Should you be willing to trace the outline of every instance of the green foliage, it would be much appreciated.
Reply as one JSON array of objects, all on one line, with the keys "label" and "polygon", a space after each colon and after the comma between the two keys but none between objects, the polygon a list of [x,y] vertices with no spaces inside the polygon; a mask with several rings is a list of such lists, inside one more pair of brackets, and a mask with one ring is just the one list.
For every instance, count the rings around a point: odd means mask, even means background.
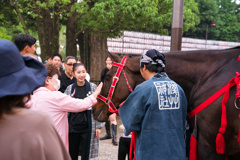
[{"label": "green foliage", "polygon": [[8,34],[8,32],[6,28],[2,27],[0,27],[0,39],[5,39],[12,40],[12,36]]},{"label": "green foliage", "polygon": [[12,10],[10,5],[7,1],[3,0],[0,0],[0,26],[9,27],[14,26],[12,25],[17,25],[18,23],[18,19],[17,15],[14,10]]},{"label": "green foliage", "polygon": [[240,41],[239,34],[240,30],[239,15],[239,9],[237,6],[236,2],[231,0],[216,0],[218,1],[219,9],[219,17],[220,17],[219,21],[219,25],[215,27],[220,31],[220,34],[218,38],[219,40],[230,41]]},{"label": "green foliage", "polygon": [[216,2],[216,0],[196,0],[197,4],[198,2],[198,7],[199,11],[198,15],[200,19],[200,23],[194,27],[189,30],[189,31],[184,33],[183,36],[190,37],[194,38],[205,39],[206,33],[206,29],[207,25],[209,26],[208,29],[208,39],[211,39],[219,35],[219,33],[213,26],[211,29],[211,24],[217,24],[218,22],[219,17],[218,14],[218,6]]},{"label": "green foliage", "polygon": [[[95,33],[103,35],[107,37],[113,37],[120,36],[123,30],[130,30],[150,32],[155,32],[161,34],[168,34],[168,28],[171,24],[172,12],[172,8],[173,0],[133,0],[129,1],[123,0],[98,0],[92,1],[88,0],[84,0],[79,3],[75,2],[71,2],[71,0],[37,0],[33,1],[25,0],[18,0],[14,2],[19,8],[25,19],[28,19],[25,21],[27,26],[30,30],[37,30],[35,23],[35,18],[38,17],[45,18],[40,15],[38,11],[40,7],[47,10],[52,14],[57,14],[64,18],[60,21],[65,22],[66,17],[72,16],[72,13],[77,12],[79,20],[78,25],[79,30]],[[194,0],[185,0],[184,13],[184,18],[183,31],[187,31],[190,28],[197,24],[199,20],[197,16],[198,10],[197,6]]]},{"label": "green foliage", "polygon": [[[89,8],[84,1],[79,4],[75,4],[75,8],[82,8],[77,10],[80,15],[79,24],[79,28],[86,31],[101,34],[107,37],[111,37],[120,36],[123,30],[147,31],[148,32],[156,32],[160,34],[168,34],[168,28],[165,26],[170,26],[172,19],[172,8],[173,0],[160,0],[156,1],[148,0],[133,0],[129,1],[123,0],[97,0],[94,6]],[[185,0],[184,15],[184,25],[183,30],[186,31],[197,23],[200,21],[195,13],[198,13],[197,4],[192,0]],[[86,6],[84,7],[77,7],[79,6]]]},{"label": "green foliage", "polygon": [[21,33],[25,33],[24,32],[21,25],[19,24],[19,20],[15,11],[16,10],[13,10],[9,2],[8,1],[0,0],[1,5],[0,6],[0,38],[3,39],[14,40],[15,36]]},{"label": "green foliage", "polygon": [[[36,21],[36,17],[41,16],[38,12],[39,7],[50,11],[51,14],[61,15],[60,21],[65,24],[68,17],[73,15],[72,13],[76,12],[79,19],[78,24],[78,28],[79,30],[103,35],[107,37],[113,37],[120,36],[123,30],[129,30],[151,32],[168,35],[169,34],[172,18],[172,8],[173,0],[133,0],[129,1],[123,0],[84,0],[79,3],[69,0],[29,0],[13,0],[18,7],[24,18],[27,26],[30,31],[34,31],[33,33],[37,30]],[[240,28],[239,17],[239,10],[235,1],[229,0],[184,0],[183,31],[185,36],[204,39],[206,35],[206,27],[208,24],[208,39],[214,39],[230,41],[239,41],[239,32]],[[4,26],[8,30],[8,34],[17,33],[22,32],[19,30],[14,31],[14,26],[18,26],[19,22],[16,12],[11,7],[8,1],[4,0],[0,0],[0,26]],[[213,23],[217,25],[214,27],[209,27]]]},{"label": "green foliage", "polygon": [[184,11],[183,18],[183,32],[187,31],[191,28],[193,28],[200,23],[199,11],[197,3],[196,4],[195,0],[185,0],[184,3],[184,9],[183,13]]},{"label": "green foliage", "polygon": [[[235,1],[229,0],[195,0],[198,4],[199,12],[200,22],[196,27],[192,28],[187,32],[184,33],[183,36],[197,38],[201,39],[205,39],[207,33],[207,39],[218,40],[239,42],[240,41],[239,36],[240,31],[239,14],[239,8]],[[215,24],[215,26],[211,26],[211,24]]]}]

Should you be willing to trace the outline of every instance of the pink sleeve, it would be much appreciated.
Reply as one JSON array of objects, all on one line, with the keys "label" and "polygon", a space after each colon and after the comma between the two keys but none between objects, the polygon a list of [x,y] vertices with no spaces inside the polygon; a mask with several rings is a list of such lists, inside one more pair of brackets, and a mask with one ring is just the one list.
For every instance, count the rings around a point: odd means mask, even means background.
[{"label": "pink sleeve", "polygon": [[79,112],[84,111],[96,104],[97,102],[96,98],[92,95],[83,99],[81,99],[73,98],[68,95],[66,95],[60,92],[57,92],[55,93],[58,98],[57,97],[57,101],[59,105],[59,106],[63,111],[72,112]]}]

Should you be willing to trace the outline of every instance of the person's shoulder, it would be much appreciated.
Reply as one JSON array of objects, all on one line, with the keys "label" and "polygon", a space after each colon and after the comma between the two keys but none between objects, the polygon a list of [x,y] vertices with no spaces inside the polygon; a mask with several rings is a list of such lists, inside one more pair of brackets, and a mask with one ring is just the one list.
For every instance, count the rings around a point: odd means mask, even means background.
[{"label": "person's shoulder", "polygon": [[65,94],[59,91],[51,91],[53,97],[56,98],[61,98],[63,96],[67,96]]},{"label": "person's shoulder", "polygon": [[103,73],[110,71],[109,70],[107,67],[103,69],[102,72]]},{"label": "person's shoulder", "polygon": [[68,85],[64,92],[64,94],[70,95],[71,93],[72,88],[73,84],[69,84],[71,85]]},{"label": "person's shoulder", "polygon": [[51,95],[50,93],[48,97],[45,97],[50,101],[57,103],[67,97],[68,95],[63,93],[60,91],[51,91]]},{"label": "person's shoulder", "polygon": [[92,83],[90,83],[91,91],[92,92],[94,92],[96,90],[97,86],[96,84]]},{"label": "person's shoulder", "polygon": [[60,71],[59,79],[61,79],[59,80],[63,79],[67,77],[64,71]]},{"label": "person's shoulder", "polygon": [[21,109],[19,113],[17,114],[22,117],[21,118],[21,119],[25,119],[28,124],[28,126],[40,126],[40,124],[51,124],[51,122],[52,122],[50,117],[46,114],[40,111],[38,111],[27,109]]},{"label": "person's shoulder", "polygon": [[59,70],[61,74],[64,74],[65,70],[64,72],[63,68],[60,68]]},{"label": "person's shoulder", "polygon": [[71,89],[73,85],[74,84],[71,84],[67,86],[66,90],[71,90]]},{"label": "person's shoulder", "polygon": [[90,86],[92,87],[96,87],[98,86],[94,83],[90,82]]},{"label": "person's shoulder", "polygon": [[145,80],[147,81],[144,81],[138,85],[137,85],[136,89],[138,87],[144,87],[148,86],[149,88],[149,83],[151,83],[151,81],[149,80]]}]

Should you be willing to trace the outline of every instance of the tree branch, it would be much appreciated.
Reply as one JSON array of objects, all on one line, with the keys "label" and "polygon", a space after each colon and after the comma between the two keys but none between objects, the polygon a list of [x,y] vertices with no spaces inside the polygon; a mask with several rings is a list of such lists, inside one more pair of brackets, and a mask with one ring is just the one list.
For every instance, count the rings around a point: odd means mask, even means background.
[{"label": "tree branch", "polygon": [[29,34],[28,30],[23,17],[20,11],[17,6],[17,4],[16,6],[12,0],[9,0],[10,4],[15,11],[16,11],[22,25],[25,33],[28,34]]}]

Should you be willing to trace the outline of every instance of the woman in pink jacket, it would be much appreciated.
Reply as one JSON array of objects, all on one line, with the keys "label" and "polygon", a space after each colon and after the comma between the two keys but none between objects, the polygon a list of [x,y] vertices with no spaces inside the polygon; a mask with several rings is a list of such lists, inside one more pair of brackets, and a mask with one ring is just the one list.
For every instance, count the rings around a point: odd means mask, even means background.
[{"label": "woman in pink jacket", "polygon": [[68,149],[68,124],[67,113],[70,112],[80,112],[86,110],[96,104],[97,100],[96,101],[97,96],[100,92],[102,87],[102,84],[100,84],[92,95],[83,99],[75,99],[56,90],[58,90],[60,86],[60,82],[58,79],[59,72],[57,68],[51,64],[46,64],[47,72],[48,70],[48,75],[45,81],[45,83],[44,87],[41,87],[34,91],[32,97],[31,96],[31,101],[28,105],[34,110],[39,110],[48,114],[52,119],[55,125],[57,130],[63,141],[67,149]]}]

